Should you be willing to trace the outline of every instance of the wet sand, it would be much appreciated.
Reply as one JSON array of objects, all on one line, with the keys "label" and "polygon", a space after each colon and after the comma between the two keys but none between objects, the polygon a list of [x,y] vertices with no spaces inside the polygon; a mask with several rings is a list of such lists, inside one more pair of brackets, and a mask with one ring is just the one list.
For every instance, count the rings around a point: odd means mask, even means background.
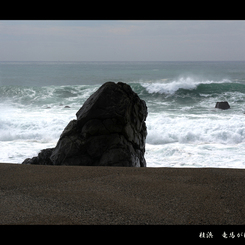
[{"label": "wet sand", "polygon": [[0,164],[0,224],[84,224],[88,225],[99,224],[139,224],[190,225],[245,225],[245,170],[235,169],[193,168],[136,168],[114,167],[88,167],[66,166],[44,166],[13,164]]}]

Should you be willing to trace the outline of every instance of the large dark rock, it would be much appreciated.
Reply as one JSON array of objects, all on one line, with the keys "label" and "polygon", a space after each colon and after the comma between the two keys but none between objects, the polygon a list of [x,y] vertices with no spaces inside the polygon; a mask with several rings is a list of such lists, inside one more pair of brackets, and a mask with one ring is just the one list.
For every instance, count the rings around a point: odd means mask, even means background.
[{"label": "large dark rock", "polygon": [[107,82],[100,87],[95,93],[91,95],[76,114],[77,120],[71,120],[62,133],[58,142],[55,148],[42,150],[37,157],[30,159],[26,159],[23,164],[73,165],[92,166],[119,166],[146,167],[146,162],[144,157],[145,149],[145,142],[147,131],[145,122],[147,115],[147,110],[146,103],[139,98],[137,94],[133,92],[130,86],[124,83]]},{"label": "large dark rock", "polygon": [[226,101],[222,102],[216,102],[216,104],[215,108],[223,109],[223,110],[231,108],[230,107],[230,106],[228,102]]}]

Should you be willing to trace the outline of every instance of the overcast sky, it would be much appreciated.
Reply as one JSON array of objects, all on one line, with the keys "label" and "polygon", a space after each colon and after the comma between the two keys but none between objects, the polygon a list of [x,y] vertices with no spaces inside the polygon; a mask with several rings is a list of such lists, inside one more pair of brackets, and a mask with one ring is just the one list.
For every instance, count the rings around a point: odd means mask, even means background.
[{"label": "overcast sky", "polygon": [[0,23],[0,61],[228,61],[245,60],[245,21],[168,21],[164,20],[160,21],[82,21],[16,21],[2,20]]}]

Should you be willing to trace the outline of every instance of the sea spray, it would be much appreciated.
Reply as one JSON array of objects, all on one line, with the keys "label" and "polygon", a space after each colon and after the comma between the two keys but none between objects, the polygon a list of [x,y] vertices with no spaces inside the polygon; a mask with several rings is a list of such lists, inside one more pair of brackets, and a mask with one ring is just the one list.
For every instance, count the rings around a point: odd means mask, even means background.
[{"label": "sea spray", "polygon": [[[202,89],[204,93],[208,90],[212,90],[207,88],[214,88],[214,86],[206,86],[204,85],[215,84],[227,84],[231,83],[231,81],[227,79],[223,79],[220,81],[216,81],[204,80],[202,81],[196,80],[191,77],[182,77],[177,80],[175,80],[167,82],[159,82],[157,81],[153,83],[142,83],[142,86],[146,88],[147,92],[152,93],[166,94],[170,94],[172,95],[176,92],[181,89],[184,90],[196,90],[200,84],[205,86],[199,91],[200,93]],[[231,87],[227,87],[228,90]]]}]

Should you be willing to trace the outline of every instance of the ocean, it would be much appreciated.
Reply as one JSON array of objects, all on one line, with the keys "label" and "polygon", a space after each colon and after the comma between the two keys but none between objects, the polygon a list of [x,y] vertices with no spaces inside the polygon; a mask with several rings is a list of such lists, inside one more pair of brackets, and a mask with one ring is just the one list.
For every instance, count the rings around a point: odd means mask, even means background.
[{"label": "ocean", "polygon": [[[148,108],[148,116],[146,122],[148,133],[146,140],[146,148],[145,157],[148,167],[189,167],[198,168],[207,167],[245,169],[245,62],[0,62],[0,163],[21,163],[26,158],[36,156],[40,150],[55,146],[64,128],[72,119],[76,119],[76,113],[91,94],[107,81],[122,82],[128,83],[141,99],[145,100]],[[217,101],[228,101],[231,108],[227,110],[214,109]]]}]

